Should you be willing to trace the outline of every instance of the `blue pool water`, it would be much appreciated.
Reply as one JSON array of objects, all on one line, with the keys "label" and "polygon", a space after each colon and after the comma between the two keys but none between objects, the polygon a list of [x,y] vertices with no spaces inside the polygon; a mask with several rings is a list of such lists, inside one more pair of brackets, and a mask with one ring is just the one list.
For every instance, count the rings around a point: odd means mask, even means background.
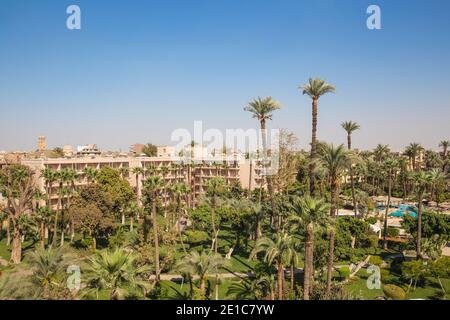
[{"label": "blue pool water", "polygon": [[399,209],[389,214],[389,216],[394,217],[402,217],[406,214],[410,215],[412,217],[416,218],[417,216],[416,211],[415,213],[416,207],[412,206],[404,205],[403,204],[399,206]]}]

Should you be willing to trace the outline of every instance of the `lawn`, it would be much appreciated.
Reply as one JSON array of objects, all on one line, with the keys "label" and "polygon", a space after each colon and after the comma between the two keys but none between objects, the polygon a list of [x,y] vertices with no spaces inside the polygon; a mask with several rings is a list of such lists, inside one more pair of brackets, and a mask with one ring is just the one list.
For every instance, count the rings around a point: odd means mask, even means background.
[{"label": "lawn", "polygon": [[[384,296],[382,289],[369,289],[367,285],[367,279],[370,275],[366,269],[362,269],[357,273],[357,278],[350,280],[346,286],[349,291],[365,300],[373,300],[380,296]],[[411,288],[409,293],[407,294],[406,299],[431,299],[435,300],[440,295],[442,291],[436,279],[429,277],[427,277],[422,285],[418,285],[416,289]],[[396,275],[392,275],[393,279],[389,282],[402,287],[406,291],[408,287],[408,283],[405,282]],[[442,279],[443,284],[446,292],[450,292],[450,279]],[[445,296],[446,300],[450,299],[450,293]]]}]

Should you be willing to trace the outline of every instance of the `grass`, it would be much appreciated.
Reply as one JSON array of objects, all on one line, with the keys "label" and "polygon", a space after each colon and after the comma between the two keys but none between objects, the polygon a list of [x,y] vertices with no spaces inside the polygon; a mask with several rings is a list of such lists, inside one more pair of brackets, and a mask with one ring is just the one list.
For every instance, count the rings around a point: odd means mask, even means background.
[{"label": "grass", "polygon": [[[373,300],[380,296],[384,296],[382,289],[369,289],[367,285],[367,280],[370,274],[368,274],[366,269],[362,269],[357,273],[357,278],[350,280],[346,286],[349,291],[365,300]],[[436,279],[430,277],[426,277],[424,282],[420,285],[418,284],[415,290],[411,288],[409,293],[406,295],[406,299],[430,299],[435,300],[441,295],[442,291],[439,284]],[[390,282],[401,287],[407,292],[408,284],[406,283],[396,275],[391,274],[392,278]],[[446,290],[448,292],[450,292],[450,279],[441,279]],[[444,299],[449,300],[450,298],[450,294],[447,293]]]}]

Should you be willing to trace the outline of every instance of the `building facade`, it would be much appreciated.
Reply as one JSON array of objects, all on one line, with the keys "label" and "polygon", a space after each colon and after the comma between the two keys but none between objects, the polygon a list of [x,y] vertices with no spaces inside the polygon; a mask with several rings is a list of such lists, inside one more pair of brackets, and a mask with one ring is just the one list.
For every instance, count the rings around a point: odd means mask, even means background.
[{"label": "building facade", "polygon": [[[182,181],[192,188],[194,200],[206,191],[205,187],[209,179],[217,177],[223,178],[226,183],[230,185],[234,183],[240,184],[243,188],[252,190],[259,187],[264,187],[264,179],[261,175],[260,166],[254,161],[250,161],[238,156],[217,159],[207,158],[196,160],[194,164],[187,165],[185,159],[178,157],[165,157],[161,156],[153,157],[113,157],[97,156],[94,157],[54,158],[22,159],[22,164],[31,168],[35,173],[35,185],[43,193],[50,193],[50,202],[53,208],[57,206],[59,197],[62,193],[61,187],[67,187],[67,185],[61,185],[59,181],[54,181],[50,186],[42,175],[43,169],[51,169],[57,172],[64,169],[70,169],[75,170],[78,176],[72,183],[76,186],[88,185],[89,179],[86,173],[86,168],[92,168],[98,170],[107,167],[119,170],[124,178],[128,180],[130,184],[134,189],[139,198],[141,198],[144,182],[149,175],[156,175],[160,177],[169,185]],[[163,199],[168,199],[169,194],[162,194]]]}]

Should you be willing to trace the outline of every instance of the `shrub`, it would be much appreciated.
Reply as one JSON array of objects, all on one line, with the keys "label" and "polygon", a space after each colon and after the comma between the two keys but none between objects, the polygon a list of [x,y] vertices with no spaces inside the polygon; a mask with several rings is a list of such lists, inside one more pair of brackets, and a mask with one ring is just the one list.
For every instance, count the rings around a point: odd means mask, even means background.
[{"label": "shrub", "polygon": [[348,267],[342,267],[338,269],[338,272],[341,279],[344,280],[348,279],[350,275],[350,268]]},{"label": "shrub", "polygon": [[404,300],[406,296],[406,292],[400,287],[390,284],[385,284],[387,285],[383,285],[383,291],[386,297],[393,300]]},{"label": "shrub", "polygon": [[394,278],[391,274],[389,270],[384,268],[385,269],[380,269],[381,281],[386,284],[391,283],[393,282]]},{"label": "shrub", "polygon": [[376,217],[368,217],[367,220],[368,223],[374,225],[372,224],[376,224],[378,220]]},{"label": "shrub", "polygon": [[381,266],[383,262],[382,258],[379,256],[371,256],[369,260],[369,263],[377,266]]},{"label": "shrub", "polygon": [[399,235],[400,231],[398,228],[390,227],[388,227],[387,232],[388,236],[393,237],[397,237]]},{"label": "shrub", "polygon": [[378,247],[378,244],[379,240],[378,235],[371,235],[366,238],[366,245],[367,247],[376,248]]}]

